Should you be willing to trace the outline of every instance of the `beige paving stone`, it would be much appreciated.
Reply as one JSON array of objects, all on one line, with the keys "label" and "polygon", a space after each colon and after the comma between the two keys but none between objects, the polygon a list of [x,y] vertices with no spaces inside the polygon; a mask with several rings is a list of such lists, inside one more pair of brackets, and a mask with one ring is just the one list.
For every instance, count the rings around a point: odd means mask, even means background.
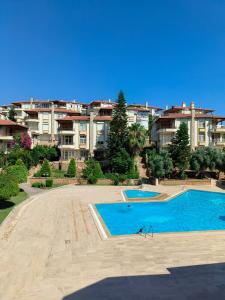
[{"label": "beige paving stone", "polygon": [[[122,201],[121,192],[126,187],[88,186],[68,186],[36,195],[16,209],[14,213],[6,220],[0,228],[0,299],[9,300],[17,299],[22,300],[54,300],[93,299],[187,299],[204,299],[217,299],[215,295],[225,300],[225,291],[222,295],[222,288],[225,284],[225,232],[186,233],[180,234],[162,234],[147,238],[135,236],[102,240],[100,237],[88,205],[94,203]],[[171,195],[183,190],[183,187],[146,186],[143,189],[157,191]],[[195,189],[203,189],[213,191],[223,191],[216,187],[195,187]]]}]

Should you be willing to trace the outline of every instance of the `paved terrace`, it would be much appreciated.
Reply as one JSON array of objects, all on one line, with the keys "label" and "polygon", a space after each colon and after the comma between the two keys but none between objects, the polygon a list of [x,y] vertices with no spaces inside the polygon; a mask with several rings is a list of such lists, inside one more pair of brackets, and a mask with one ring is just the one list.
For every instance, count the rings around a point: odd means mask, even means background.
[{"label": "paved terrace", "polygon": [[[120,191],[124,188],[118,187],[67,186],[36,195],[35,195],[15,210],[0,228],[0,299],[7,300],[37,300],[118,299],[171,299],[225,299],[225,232],[154,235],[154,238],[132,237],[113,238],[106,240],[101,240],[88,207],[88,203],[122,201]],[[177,192],[181,187],[160,187],[150,187],[153,190],[171,194]],[[202,189],[215,190],[220,191],[215,187],[202,187]]]}]

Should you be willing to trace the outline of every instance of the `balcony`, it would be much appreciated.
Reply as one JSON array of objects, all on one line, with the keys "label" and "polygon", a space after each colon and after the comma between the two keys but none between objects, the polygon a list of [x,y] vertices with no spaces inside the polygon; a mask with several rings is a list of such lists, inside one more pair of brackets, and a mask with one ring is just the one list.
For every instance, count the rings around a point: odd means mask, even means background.
[{"label": "balcony", "polygon": [[198,141],[198,146],[206,146],[206,141]]},{"label": "balcony", "polygon": [[63,144],[59,144],[58,147],[61,149],[74,149],[75,148],[75,144],[74,143],[72,144],[67,144],[61,143]]},{"label": "balcony", "polygon": [[39,121],[38,117],[33,117],[29,116],[29,117],[24,120],[28,123],[33,122],[34,122],[38,123]]},{"label": "balcony", "polygon": [[217,126],[213,127],[212,131],[215,133],[225,133],[225,126],[221,125],[222,126]]},{"label": "balcony", "polygon": [[212,141],[214,146],[223,147],[225,147],[225,141],[219,140],[214,140]]},{"label": "balcony", "polygon": [[170,127],[166,128],[160,128],[156,131],[160,134],[173,133],[175,133],[177,130],[177,128],[173,127]]},{"label": "balcony", "polygon": [[3,141],[12,141],[13,140],[13,136],[11,135],[7,135],[3,136],[0,136],[0,140]]},{"label": "balcony", "polygon": [[72,127],[65,128],[61,127],[63,128],[58,128],[58,133],[61,134],[70,135],[74,135],[75,133]]}]

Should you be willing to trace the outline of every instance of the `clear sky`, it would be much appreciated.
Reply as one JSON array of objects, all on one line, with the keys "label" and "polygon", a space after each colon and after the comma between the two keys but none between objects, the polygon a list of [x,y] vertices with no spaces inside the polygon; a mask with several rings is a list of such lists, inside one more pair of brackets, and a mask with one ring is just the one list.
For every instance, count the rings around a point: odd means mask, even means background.
[{"label": "clear sky", "polygon": [[124,90],[128,102],[142,102],[147,101],[151,104],[163,107],[173,104],[180,104],[182,100],[189,103],[193,100],[200,106],[217,109],[217,112],[225,114],[225,0],[116,0],[0,0],[0,104],[6,104],[13,100],[27,99],[31,96],[42,99],[75,99],[86,102],[95,99],[115,99],[120,89]]}]

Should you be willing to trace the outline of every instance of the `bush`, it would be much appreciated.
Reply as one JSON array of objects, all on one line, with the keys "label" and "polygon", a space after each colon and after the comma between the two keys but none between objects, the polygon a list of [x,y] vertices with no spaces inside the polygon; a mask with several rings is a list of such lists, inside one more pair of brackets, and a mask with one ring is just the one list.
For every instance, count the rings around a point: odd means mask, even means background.
[{"label": "bush", "polygon": [[19,192],[20,188],[19,190],[18,182],[15,177],[16,176],[8,175],[10,174],[5,174],[1,173],[0,176],[0,200],[7,200],[11,198],[12,196],[16,196]]},{"label": "bush", "polygon": [[33,177],[41,177],[41,171],[40,170],[36,172],[33,174]]},{"label": "bush", "polygon": [[88,178],[88,183],[92,184],[96,184],[97,180],[97,179],[94,175],[90,175]]},{"label": "bush", "polygon": [[125,174],[127,173],[131,170],[132,164],[132,160],[130,156],[126,150],[124,149],[119,149],[116,154],[113,156],[111,160],[112,170],[115,173],[121,174]]},{"label": "bush", "polygon": [[6,169],[6,173],[9,175],[15,176],[15,177],[19,184],[20,183],[25,182],[27,181],[28,171],[24,164],[23,165],[23,161],[21,165],[21,163],[19,159],[19,164],[13,165],[14,166],[10,166]]},{"label": "bush", "polygon": [[40,175],[43,177],[50,177],[51,175],[51,167],[50,169],[49,161],[46,159],[44,159],[44,161],[41,167],[40,171]]},{"label": "bush", "polygon": [[130,179],[138,179],[139,177],[139,175],[136,164],[135,163],[133,159],[131,163],[131,168],[129,172],[128,171],[128,176],[126,176]]},{"label": "bush", "polygon": [[10,165],[15,165],[16,163],[19,159],[23,161],[25,165],[28,170],[30,169],[30,167],[34,165],[34,162],[31,155],[31,151],[29,150],[27,150],[16,147],[17,148],[15,148],[9,152],[8,159],[9,166]]},{"label": "bush", "polygon": [[127,180],[127,175],[123,174],[119,175],[119,182],[123,183],[123,182]]},{"label": "bush", "polygon": [[51,178],[47,179],[46,178],[45,186],[48,187],[52,187],[53,185],[53,179],[49,179]]},{"label": "bush", "polygon": [[32,184],[32,187],[39,188],[44,188],[45,186],[45,184],[41,182],[36,182]]},{"label": "bush", "polygon": [[100,166],[99,162],[98,162],[93,159],[90,159],[84,163],[86,163],[85,169],[84,167],[83,172],[83,176],[84,178],[88,178],[92,176],[96,177],[97,179],[99,178],[103,178],[104,176]]},{"label": "bush", "polygon": [[44,145],[37,145],[31,150],[32,156],[35,164],[36,166],[39,162],[44,160],[45,159],[49,160],[50,161],[55,161],[59,159],[59,152],[57,148],[56,147],[52,147]]},{"label": "bush", "polygon": [[76,176],[76,163],[74,158],[72,158],[69,163],[67,171],[68,172],[64,175],[67,177],[71,177],[71,178]]}]

